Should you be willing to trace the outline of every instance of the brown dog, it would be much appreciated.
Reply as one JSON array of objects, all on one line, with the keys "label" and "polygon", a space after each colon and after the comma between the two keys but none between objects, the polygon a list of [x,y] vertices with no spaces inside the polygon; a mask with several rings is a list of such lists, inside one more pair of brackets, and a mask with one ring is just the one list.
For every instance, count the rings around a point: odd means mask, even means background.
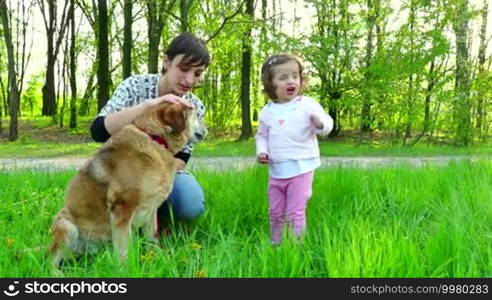
[{"label": "brown dog", "polygon": [[80,254],[97,250],[103,241],[112,241],[122,261],[127,258],[129,237],[132,229],[141,228],[148,239],[154,240],[157,228],[156,219],[157,209],[167,198],[172,188],[176,169],[174,156],[188,141],[197,142],[205,137],[206,129],[196,116],[196,111],[177,104],[164,103],[146,110],[131,124],[127,125],[109,139],[101,148],[92,159],[87,162],[69,184],[66,192],[65,205],[58,213],[51,228],[52,242],[50,248],[55,269],[58,270],[60,262],[71,254]]}]

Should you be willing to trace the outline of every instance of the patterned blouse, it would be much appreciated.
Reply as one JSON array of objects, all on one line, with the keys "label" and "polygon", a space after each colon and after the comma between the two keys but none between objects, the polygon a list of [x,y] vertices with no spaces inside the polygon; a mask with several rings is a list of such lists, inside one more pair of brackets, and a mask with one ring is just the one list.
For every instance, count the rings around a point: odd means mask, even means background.
[{"label": "patterned blouse", "polygon": [[[160,74],[144,74],[142,75],[136,75],[126,78],[116,89],[112,96],[101,110],[97,117],[106,116],[122,110],[139,104],[148,100],[156,98],[158,94],[158,83]],[[185,99],[194,104],[199,118],[203,121],[205,114],[205,108],[201,100],[191,92],[187,92],[183,97]],[[189,143],[180,151],[189,154],[193,151],[193,143]]]}]

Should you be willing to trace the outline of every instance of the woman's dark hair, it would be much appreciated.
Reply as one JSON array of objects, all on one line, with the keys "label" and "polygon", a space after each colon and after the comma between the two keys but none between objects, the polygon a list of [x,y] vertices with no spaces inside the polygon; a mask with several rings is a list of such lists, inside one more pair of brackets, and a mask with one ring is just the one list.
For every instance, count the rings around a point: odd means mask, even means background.
[{"label": "woman's dark hair", "polygon": [[[195,37],[192,33],[185,32],[177,36],[172,40],[167,49],[164,53],[171,62],[177,55],[184,54],[182,62],[193,65],[200,66],[204,65],[206,67],[210,64],[210,55],[205,43],[202,39]],[[161,72],[164,74],[166,71],[163,67]]]},{"label": "woman's dark hair", "polygon": [[307,78],[304,73],[304,69],[300,61],[296,56],[288,54],[277,54],[269,57],[263,64],[261,68],[261,80],[264,88],[263,92],[271,99],[277,99],[277,96],[275,92],[276,88],[273,84],[273,78],[275,74],[274,70],[276,66],[292,61],[296,62],[299,67],[299,73],[301,81],[300,93],[302,93],[306,87],[307,83]]}]

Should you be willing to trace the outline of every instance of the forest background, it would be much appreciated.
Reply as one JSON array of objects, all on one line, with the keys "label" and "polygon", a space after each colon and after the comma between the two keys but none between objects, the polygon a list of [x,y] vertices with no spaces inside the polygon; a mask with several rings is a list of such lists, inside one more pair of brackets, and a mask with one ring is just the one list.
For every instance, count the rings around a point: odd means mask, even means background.
[{"label": "forest background", "polygon": [[23,133],[18,121],[43,118],[59,127],[82,128],[88,140],[87,126],[121,81],[132,74],[159,73],[163,50],[173,37],[181,32],[192,32],[205,40],[212,54],[212,61],[200,85],[195,92],[207,106],[206,120],[213,137],[227,136],[247,140],[254,135],[258,112],[267,100],[263,94],[259,78],[259,69],[265,58],[274,53],[287,52],[296,54],[305,62],[310,80],[308,94],[318,100],[335,121],[335,128],[327,139],[350,135],[358,144],[382,137],[389,144],[443,143],[457,145],[488,144],[490,140],[492,97],[490,0],[343,0],[256,0],[97,0],[28,0],[22,1],[0,0],[0,139],[2,143],[17,140]]}]

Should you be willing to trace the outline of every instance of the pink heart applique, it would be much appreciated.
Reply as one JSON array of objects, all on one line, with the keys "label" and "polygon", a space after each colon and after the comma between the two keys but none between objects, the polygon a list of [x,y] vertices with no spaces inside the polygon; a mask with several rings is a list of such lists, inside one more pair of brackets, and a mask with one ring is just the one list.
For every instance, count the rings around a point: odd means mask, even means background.
[{"label": "pink heart applique", "polygon": [[277,121],[279,122],[278,123],[281,125],[283,125],[285,121],[286,120],[281,119]]}]

